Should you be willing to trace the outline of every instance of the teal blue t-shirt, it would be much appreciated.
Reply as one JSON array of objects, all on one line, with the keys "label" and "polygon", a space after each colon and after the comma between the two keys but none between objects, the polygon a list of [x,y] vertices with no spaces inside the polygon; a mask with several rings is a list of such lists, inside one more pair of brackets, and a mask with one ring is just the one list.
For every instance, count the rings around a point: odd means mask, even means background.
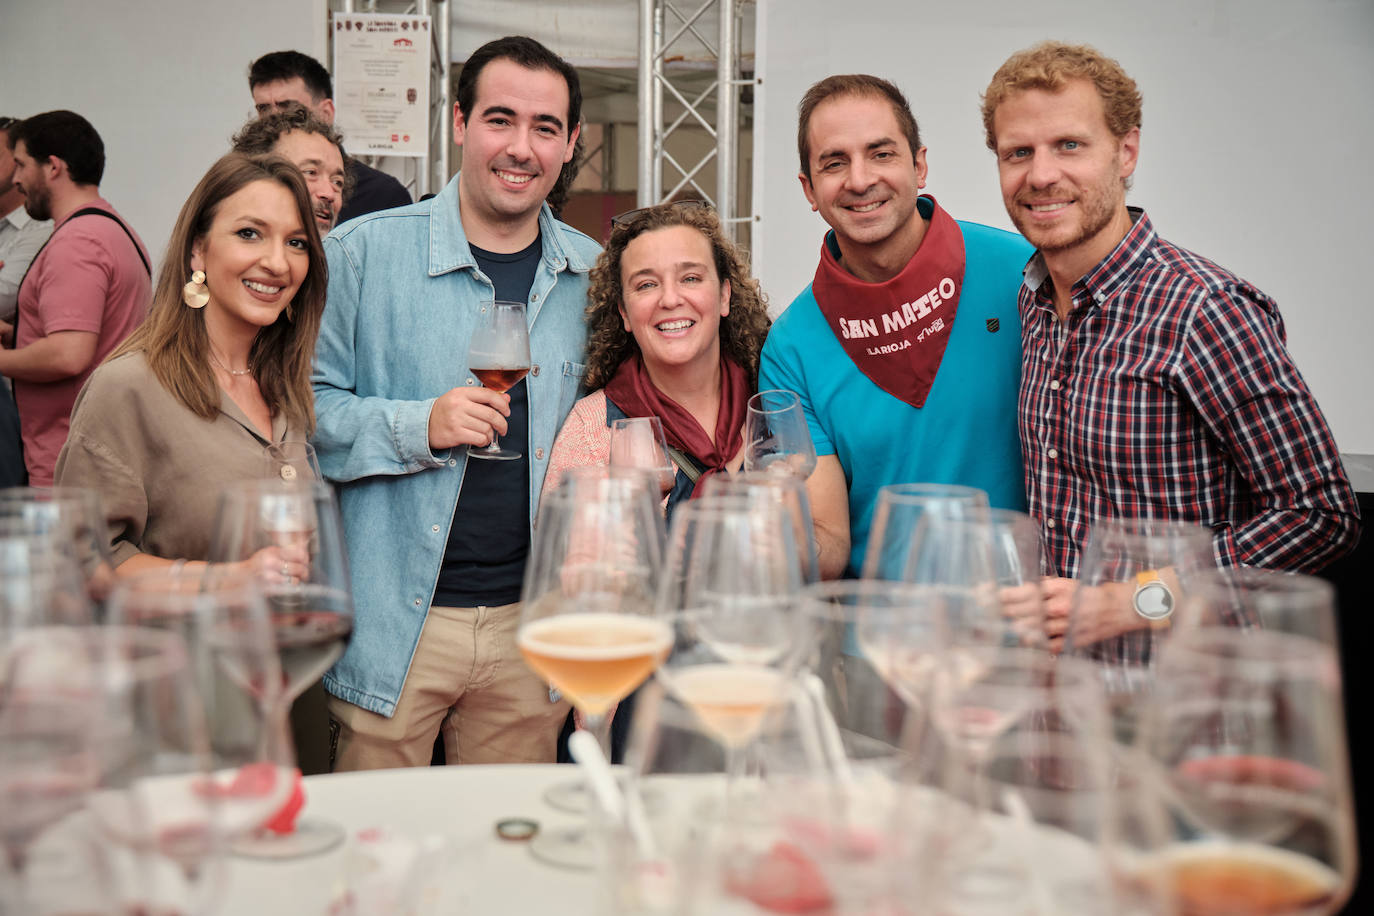
[{"label": "teal blue t-shirt", "polygon": [[947,348],[924,406],[917,409],[880,389],[854,365],[827,323],[808,285],[773,325],[762,352],[759,389],[787,388],[800,394],[818,455],[836,454],[847,479],[852,543],[848,575],[857,575],[862,569],[872,517],[880,487],[894,483],[944,483],[974,486],[987,491],[992,507],[1025,510],[1022,461],[1017,430],[1017,400],[1020,371],[1020,328],[1016,297],[1023,269],[1034,250],[1020,235],[973,223],[959,222],[967,255],[964,283]]}]

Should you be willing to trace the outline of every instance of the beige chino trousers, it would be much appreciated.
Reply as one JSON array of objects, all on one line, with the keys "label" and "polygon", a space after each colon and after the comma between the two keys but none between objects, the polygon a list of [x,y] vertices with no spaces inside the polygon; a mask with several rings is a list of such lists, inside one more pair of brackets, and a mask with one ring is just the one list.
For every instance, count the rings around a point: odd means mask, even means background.
[{"label": "beige chino trousers", "polygon": [[442,733],[448,764],[555,763],[558,734],[570,707],[566,699],[551,703],[547,685],[526,666],[515,644],[521,604],[464,608],[431,605],[393,717],[387,718],[332,696],[328,702],[333,723],[334,771],[345,771],[429,765],[436,733]]}]

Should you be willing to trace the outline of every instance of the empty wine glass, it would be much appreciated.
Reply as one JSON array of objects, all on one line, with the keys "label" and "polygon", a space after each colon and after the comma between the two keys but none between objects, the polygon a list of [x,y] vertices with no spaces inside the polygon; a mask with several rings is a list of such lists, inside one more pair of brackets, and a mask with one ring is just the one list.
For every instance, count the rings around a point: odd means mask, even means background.
[{"label": "empty wine glass", "polygon": [[880,490],[870,526],[862,573],[864,578],[914,582],[911,573],[921,520],[928,515],[950,519],[985,518],[989,506],[987,494],[981,490],[967,486],[925,483],[906,483],[883,486]]},{"label": "empty wine glass", "polygon": [[641,468],[656,473],[660,490],[665,494],[672,490],[676,476],[676,466],[669,456],[661,421],[658,417],[635,417],[612,420],[609,463],[613,467]]},{"label": "empty wine glass", "polygon": [[1160,646],[1170,638],[1177,608],[1199,574],[1215,569],[1210,532],[1198,526],[1152,520],[1106,520],[1093,525],[1085,547],[1081,575],[1072,599],[1067,621],[1047,615],[1046,627],[1052,638],[1063,633],[1062,654],[1086,658],[1098,666],[1112,710],[1117,736],[1123,743],[1132,744],[1139,706],[1154,681],[1154,661]]},{"label": "empty wine glass", "polygon": [[[284,719],[296,698],[317,680],[341,657],[352,634],[354,614],[349,570],[337,504],[330,486],[317,480],[264,479],[236,482],[222,491],[207,558],[214,564],[236,564],[252,572],[265,596],[286,685],[279,713]],[[267,858],[292,858],[324,852],[341,842],[344,834],[338,824],[307,817],[290,830],[274,831],[235,843],[235,852]]]},{"label": "empty wine glass", "polygon": [[786,474],[805,480],[816,469],[817,457],[799,396],[790,390],[773,389],[759,392],[749,399],[743,433],[745,445],[744,469]]},{"label": "empty wine glass", "polygon": [[704,496],[734,496],[762,503],[780,505],[785,509],[792,523],[794,541],[800,553],[804,581],[809,583],[820,580],[816,538],[809,496],[804,479],[761,471],[741,471],[731,475],[712,475],[706,482]]},{"label": "empty wine glass", "polygon": [[1338,654],[1334,646],[1310,635],[1304,622],[1292,630],[1210,625],[1180,630],[1160,649],[1153,689],[1142,710],[1138,747],[1160,768],[1160,793],[1169,811],[1169,836],[1145,869],[1167,879],[1179,913],[1329,914],[1338,911],[1350,893],[1356,869],[1353,814]]},{"label": "empty wine glass", "polygon": [[[85,630],[78,642],[64,641],[69,650],[64,675],[88,693],[97,711],[90,737],[99,762],[99,784],[88,794],[87,807],[92,826],[107,853],[117,912],[212,912],[223,891],[225,842],[235,826],[266,814],[282,800],[263,791],[263,781],[237,779],[236,756],[222,756],[229,744],[219,743],[211,750],[202,682],[195,673],[217,665],[214,660],[199,666],[193,661],[182,632],[123,624]],[[110,596],[111,611],[125,620],[126,600],[142,587],[121,579]],[[210,660],[225,654],[208,643],[200,645]],[[258,658],[268,657],[261,631]],[[250,715],[240,727],[252,728],[256,720]]]},{"label": "empty wine glass", "polygon": [[[520,302],[496,301],[489,306],[481,306],[481,313],[486,317],[479,320],[471,335],[468,356],[468,369],[486,389],[504,393],[521,381],[530,370],[531,361],[526,306]],[[497,436],[493,435],[492,442],[483,448],[469,447],[468,458],[511,460],[520,458],[522,453],[504,449],[500,445]]]},{"label": "empty wine glass", "polygon": [[894,754],[904,747],[915,747],[916,739],[907,735],[907,730],[921,728],[932,674],[949,649],[950,639],[943,598],[937,589],[881,580],[839,580],[809,585],[800,595],[800,611],[813,634],[805,668],[817,679],[831,715],[847,735],[862,736],[873,743],[871,751],[886,746]]},{"label": "empty wine glass", "polygon": [[317,480],[323,479],[314,447],[309,442],[288,440],[267,445],[264,450],[266,476],[290,481],[298,479]]},{"label": "empty wine glass", "polygon": [[[74,881],[98,882],[99,874],[73,872],[78,862],[91,852],[90,846],[63,829],[63,822],[76,818],[91,790],[98,784],[99,768],[91,742],[98,705],[85,698],[39,689],[7,689],[0,705],[0,849],[5,854],[0,870],[0,913],[80,912],[62,891]],[[29,646],[20,652],[38,652],[40,647]]]},{"label": "empty wine glass", "polygon": [[65,543],[55,534],[31,534],[22,523],[0,520],[0,651],[33,628],[57,625],[81,626],[93,624],[95,620],[93,607],[79,570]]},{"label": "empty wine glass", "polygon": [[964,607],[970,612],[954,620],[954,641],[959,643],[1046,647],[1045,610],[1042,586],[1042,552],[1038,526],[1027,514],[1006,510],[977,509],[964,513],[924,512],[912,537],[905,578],[914,583],[970,590]]},{"label": "empty wine glass", "polygon": [[[653,588],[663,564],[663,527],[656,476],[639,469],[592,467],[574,469],[541,503],[522,594],[521,620],[516,643],[527,665],[568,698],[605,750],[611,710],[657,668],[671,646],[671,628],[653,615]],[[585,828],[540,831],[530,850],[543,860],[570,867],[588,868],[595,864],[595,852]],[[554,787],[544,796],[557,807],[586,806],[582,782]]]},{"label": "empty wine glass", "polygon": [[5,526],[1,529],[13,533],[26,528],[36,534],[51,533],[76,562],[93,603],[98,607],[103,604],[113,581],[113,566],[106,520],[98,492],[93,489],[63,486],[49,489],[26,487],[0,489],[0,521]]}]

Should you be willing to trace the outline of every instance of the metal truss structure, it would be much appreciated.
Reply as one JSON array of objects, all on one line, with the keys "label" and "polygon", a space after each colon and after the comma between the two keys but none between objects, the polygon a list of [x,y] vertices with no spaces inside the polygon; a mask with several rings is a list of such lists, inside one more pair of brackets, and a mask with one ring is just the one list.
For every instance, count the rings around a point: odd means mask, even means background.
[{"label": "metal truss structure", "polygon": [[[689,188],[714,205],[729,239],[736,239],[739,224],[752,222],[752,216],[739,214],[740,93],[743,87],[752,86],[755,80],[742,78],[739,32],[741,0],[705,0],[692,12],[673,0],[640,0],[638,87],[638,205],[647,206],[668,201]],[[681,163],[667,151],[667,139],[680,125],[695,121],[715,140],[715,146],[696,163]],[[701,91],[684,90],[674,83],[673,74],[710,67],[709,59],[697,64],[703,48],[715,63],[716,79]],[[695,176],[714,159],[717,179],[713,195],[700,186]],[[665,94],[683,108],[680,114],[665,125]],[[711,37],[709,12],[715,11],[715,34]],[[714,124],[707,117],[712,101],[715,109]]]}]

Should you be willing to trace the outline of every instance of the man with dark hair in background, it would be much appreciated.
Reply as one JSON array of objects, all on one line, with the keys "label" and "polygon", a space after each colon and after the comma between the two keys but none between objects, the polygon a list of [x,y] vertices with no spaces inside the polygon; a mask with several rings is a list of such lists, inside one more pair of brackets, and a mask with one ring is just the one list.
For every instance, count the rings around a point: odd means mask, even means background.
[{"label": "man with dark hair in background", "polygon": [[[331,79],[327,70],[314,58],[294,50],[285,50],[266,54],[252,63],[249,70],[249,85],[259,118],[295,104],[304,105],[325,124],[333,125],[335,114]],[[362,215],[411,203],[410,195],[399,181],[389,174],[372,168],[352,157],[346,157],[346,170],[353,189],[336,220],[340,222]]]},{"label": "man with dark hair in background", "polygon": [[345,167],[341,136],[327,123],[319,119],[305,106],[290,104],[280,110],[248,122],[231,140],[233,151],[253,155],[276,154],[295,164],[303,172],[310,195],[314,214],[322,239],[340,219],[341,209],[351,192]]},{"label": "man with dark hair in background", "polygon": [[823,577],[861,573],[878,492],[886,484],[909,482],[960,484],[986,490],[994,507],[1023,507],[1021,459],[1014,425],[1020,345],[1016,334],[1016,292],[1030,248],[1013,233],[952,219],[930,196],[920,194],[927,177],[926,151],[907,101],[896,85],[871,75],[831,75],[810,88],[799,105],[798,143],[803,193],[831,228],[824,238],[815,278],[774,324],[762,352],[759,387],[788,389],[799,393],[819,459],[808,482]]},{"label": "man with dark hair in background", "polygon": [[[315,379],[318,425],[315,442],[324,476],[338,484],[355,591],[355,630],[347,652],[325,677],[335,729],[337,770],[428,765],[436,734],[442,734],[447,763],[554,762],[558,732],[568,709],[522,661],[515,643],[524,570],[550,447],[580,385],[588,276],[600,246],[555,218],[545,204],[579,137],[581,93],[576,71],[541,44],[527,37],[506,37],[477,48],[459,74],[452,135],[463,152],[462,169],[435,198],[342,225],[324,242],[330,268],[329,299],[317,348]],[[529,374],[505,394],[482,387],[465,364],[470,337],[497,299],[526,303],[532,362]],[[514,460],[480,460],[473,455],[499,435],[521,456]]]},{"label": "man with dark hair in background", "polygon": [[[133,330],[145,315],[151,295],[150,262],[142,242],[98,191],[105,164],[103,141],[91,124],[77,113],[59,110],[36,115],[9,127],[9,147],[15,161],[14,182],[32,219],[53,220],[54,231],[29,268],[19,287],[13,351],[0,350],[0,374],[12,379],[21,421],[26,464],[31,486],[52,487],[55,462],[68,433],[70,412],[76,396],[91,371]],[[8,337],[11,327],[0,322],[0,336]]]}]

